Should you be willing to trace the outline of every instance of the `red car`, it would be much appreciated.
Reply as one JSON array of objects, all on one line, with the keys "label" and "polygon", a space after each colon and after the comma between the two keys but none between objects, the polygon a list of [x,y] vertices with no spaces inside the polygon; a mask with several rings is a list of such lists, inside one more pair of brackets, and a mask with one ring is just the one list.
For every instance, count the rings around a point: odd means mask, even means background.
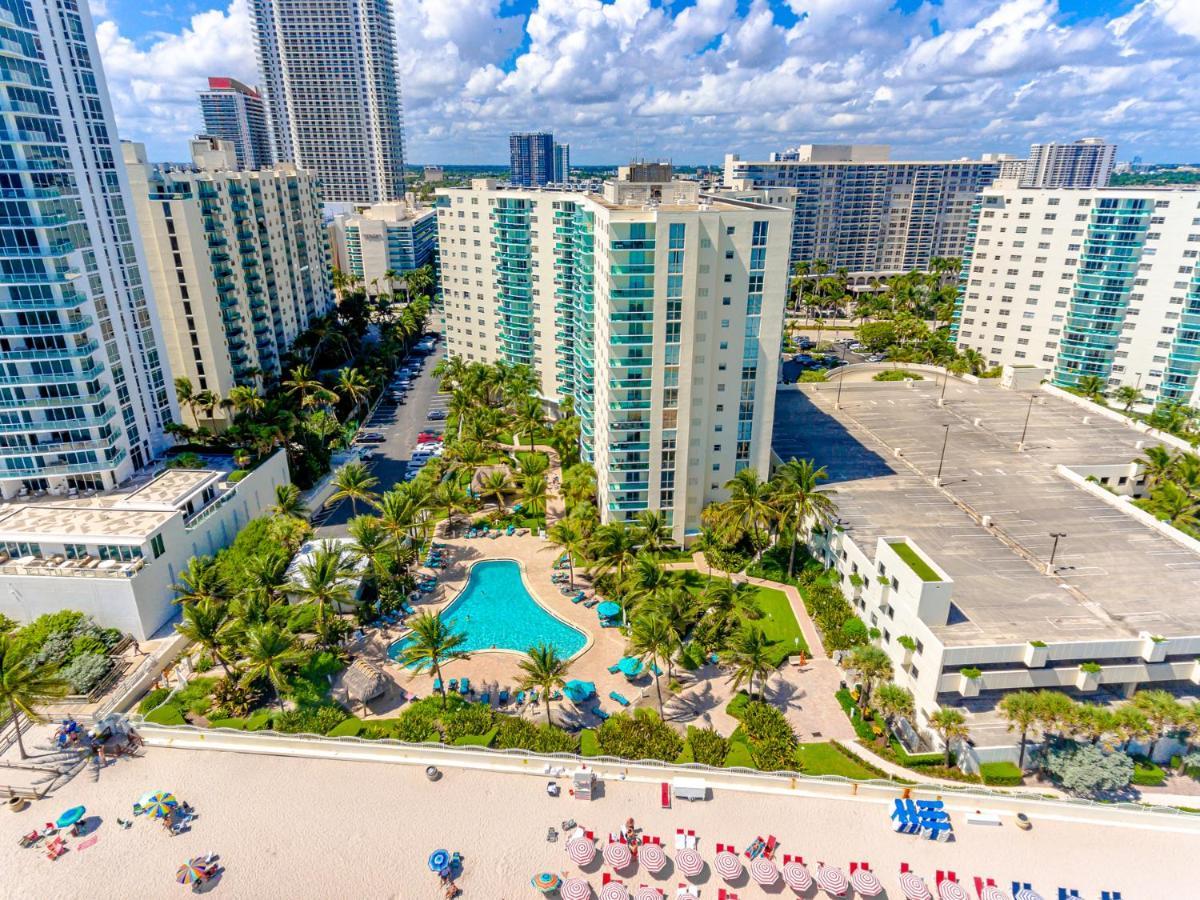
[{"label": "red car", "polygon": [[418,435],[417,440],[418,443],[439,443],[443,441],[442,435],[430,432],[423,432]]}]

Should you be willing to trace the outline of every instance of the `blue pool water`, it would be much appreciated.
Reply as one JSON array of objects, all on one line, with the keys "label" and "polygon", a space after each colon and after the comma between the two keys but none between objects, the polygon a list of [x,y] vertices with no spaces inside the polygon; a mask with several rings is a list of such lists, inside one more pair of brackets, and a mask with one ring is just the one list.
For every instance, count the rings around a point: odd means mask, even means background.
[{"label": "blue pool water", "polygon": [[[587,639],[583,633],[549,613],[527,591],[518,563],[508,560],[492,560],[477,563],[472,567],[467,585],[457,598],[439,614],[455,631],[465,634],[466,640],[461,649],[468,652],[501,649],[525,652],[534,645],[546,643],[554,647],[562,659],[570,658],[583,649]],[[389,646],[389,656],[396,660],[409,639],[403,638]]]}]

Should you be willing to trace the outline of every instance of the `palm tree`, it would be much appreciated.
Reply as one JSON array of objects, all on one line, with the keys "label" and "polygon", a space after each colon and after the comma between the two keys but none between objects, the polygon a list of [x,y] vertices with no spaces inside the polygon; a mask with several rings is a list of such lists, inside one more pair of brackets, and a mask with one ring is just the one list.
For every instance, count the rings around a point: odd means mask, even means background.
[{"label": "palm tree", "polygon": [[[593,536],[591,554],[594,560],[591,569],[602,575],[611,573],[615,575],[615,584],[619,592],[623,592],[626,573],[636,558],[636,546],[635,535],[624,521],[617,521],[597,528]],[[621,601],[623,621],[625,618],[625,603]]]},{"label": "palm tree", "polygon": [[656,510],[644,510],[638,513],[635,528],[636,538],[641,550],[652,554],[660,552],[670,543],[670,529],[663,514]]},{"label": "palm tree", "polygon": [[[762,532],[770,529],[776,517],[769,485],[759,479],[757,472],[750,467],[739,471],[725,486],[730,493],[729,499],[719,505],[717,519],[728,536],[750,533],[756,556],[765,548]],[[736,544],[736,539],[727,542]]]},{"label": "palm tree", "polygon": [[221,666],[226,675],[230,675],[224,648],[232,641],[240,625],[231,615],[229,605],[208,601],[185,604],[182,610],[182,621],[175,625],[175,630],[207,651]]},{"label": "palm tree", "polygon": [[301,408],[306,409],[313,406],[335,402],[337,398],[336,394],[324,387],[308,365],[302,364],[291,368],[288,379],[281,382],[287,394],[298,398]]},{"label": "palm tree", "polygon": [[574,569],[576,560],[584,550],[586,542],[577,522],[569,518],[563,518],[549,527],[547,534],[550,541],[565,551],[568,564],[570,588],[574,589]]},{"label": "palm tree", "polygon": [[742,621],[762,618],[762,613],[757,603],[757,589],[748,582],[736,582],[729,579],[722,578],[708,581],[702,596],[702,602],[707,605],[704,620],[705,633],[710,636],[710,642],[713,647],[721,646],[727,636],[733,633]]},{"label": "palm tree", "polygon": [[883,717],[889,730],[897,717],[903,716],[911,718],[915,709],[914,697],[910,691],[892,682],[882,684],[876,691],[873,698],[874,706]]},{"label": "palm tree", "polygon": [[497,515],[502,517],[505,513],[505,506],[504,499],[506,494],[512,490],[512,486],[507,471],[503,469],[495,469],[485,473],[480,482],[479,493],[482,498],[491,498],[495,501]]},{"label": "palm tree", "polygon": [[545,514],[547,506],[547,486],[545,477],[541,475],[526,476],[522,481],[521,490],[522,511],[536,516]]},{"label": "palm tree", "polygon": [[1114,398],[1122,404],[1123,411],[1128,415],[1131,411],[1134,405],[1142,401],[1142,396],[1140,392],[1136,387],[1128,385],[1123,385],[1114,392]]},{"label": "palm tree", "polygon": [[661,716],[665,713],[660,682],[660,672],[657,663],[661,659],[666,666],[680,646],[680,637],[669,620],[659,614],[647,614],[635,618],[632,623],[630,638],[631,655],[637,656],[643,663],[649,661],[654,680]]},{"label": "palm tree", "polygon": [[191,414],[194,423],[198,423],[197,409],[198,403],[194,387],[190,379],[183,377],[174,378],[174,385],[178,402],[182,406],[186,407]]},{"label": "palm tree", "polygon": [[37,664],[31,647],[22,648],[10,634],[0,634],[0,703],[8,709],[15,733],[21,759],[27,759],[27,753],[23,743],[19,718],[22,714],[30,721],[35,723],[43,721],[38,707],[67,694],[68,686],[50,666]]},{"label": "palm tree", "polygon": [[350,400],[353,404],[349,413],[351,417],[356,413],[362,403],[369,395],[371,386],[366,377],[355,368],[343,368],[339,370],[336,389],[340,396]]},{"label": "palm tree", "polygon": [[540,644],[529,649],[525,657],[518,665],[523,674],[519,684],[521,690],[536,690],[540,692],[545,701],[547,724],[551,724],[551,695],[565,685],[565,679],[571,663],[561,658],[554,647],[548,644]]},{"label": "palm tree", "polygon": [[734,635],[723,659],[732,666],[731,683],[734,689],[738,690],[744,682],[750,697],[755,698],[754,686],[757,679],[760,683],[760,696],[765,688],[768,675],[775,667],[772,658],[772,648],[776,642],[768,639],[761,628],[748,625]]},{"label": "palm tree", "polygon": [[1077,393],[1094,402],[1103,403],[1104,392],[1107,386],[1105,379],[1098,375],[1088,374],[1080,377],[1076,380],[1075,389]]},{"label": "palm tree", "polygon": [[1134,461],[1142,467],[1142,472],[1145,477],[1147,491],[1151,491],[1159,484],[1168,479],[1174,467],[1175,457],[1164,445],[1154,445],[1146,448],[1143,456]]},{"label": "palm tree", "polygon": [[541,402],[537,397],[525,396],[518,399],[513,410],[514,429],[519,432],[525,432],[528,436],[530,453],[534,450],[536,436],[545,424],[545,414]]},{"label": "palm tree", "polygon": [[1172,694],[1163,690],[1146,690],[1135,692],[1131,704],[1145,715],[1153,731],[1153,742],[1151,749],[1169,732],[1174,724],[1184,717],[1181,705]]},{"label": "palm tree", "polygon": [[845,663],[846,667],[859,672],[863,682],[859,698],[859,707],[864,710],[868,707],[871,692],[876,681],[890,679],[893,674],[893,667],[890,658],[886,652],[878,647],[869,644],[855,647]]},{"label": "palm tree", "polygon": [[466,640],[465,634],[452,631],[439,616],[424,612],[410,620],[411,633],[408,644],[401,651],[402,664],[422,670],[426,668],[431,669],[441,694],[443,708],[446,701],[445,687],[442,683],[441,666],[446,662],[465,657],[466,653],[461,648]]},{"label": "palm tree", "polygon": [[951,707],[945,707],[934,712],[929,718],[929,724],[942,739],[945,745],[945,765],[949,768],[952,764],[952,742],[966,738],[969,733],[965,718],[959,710]]},{"label": "palm tree", "polygon": [[347,499],[351,502],[352,515],[357,515],[357,502],[363,502],[370,506],[376,506],[376,495],[373,489],[379,484],[379,479],[373,476],[368,468],[361,462],[349,462],[336,472],[333,481],[334,490],[329,499],[330,503]]},{"label": "palm tree", "polygon": [[176,593],[174,603],[189,604],[205,602],[219,602],[224,599],[226,588],[219,567],[214,559],[208,556],[195,556],[190,558],[184,571],[180,573],[178,581],[172,588]]},{"label": "palm tree", "polygon": [[437,484],[433,491],[432,501],[434,505],[446,510],[447,531],[453,535],[454,521],[456,513],[466,510],[469,499],[463,487],[452,478]]},{"label": "palm tree", "polygon": [[1173,481],[1165,481],[1156,487],[1151,494],[1149,502],[1151,509],[1173,525],[1181,527],[1193,527],[1200,523],[1197,513],[1200,509],[1200,504],[1184,487]]},{"label": "palm tree", "polygon": [[388,571],[387,564],[395,549],[392,537],[378,517],[363,515],[350,520],[347,525],[348,534],[354,542],[353,551],[356,558],[366,562],[373,575],[380,581],[387,577]]},{"label": "palm tree", "polygon": [[287,688],[286,672],[290,667],[300,664],[305,658],[305,654],[299,649],[295,636],[273,623],[269,622],[247,629],[243,651],[247,666],[242,675],[241,684],[245,688],[260,680],[266,680],[275,691],[279,709],[283,711],[283,695]]},{"label": "palm tree", "polygon": [[999,710],[1007,721],[1009,731],[1018,730],[1020,734],[1019,768],[1024,769],[1024,758],[1030,729],[1038,722],[1041,716],[1041,705],[1036,694],[1025,691],[1007,693],[999,702]]},{"label": "palm tree", "polygon": [[271,514],[279,516],[300,519],[306,519],[309,511],[303,500],[300,489],[293,484],[282,484],[276,486],[275,491],[276,502],[270,509]]},{"label": "palm tree", "polygon": [[594,502],[597,489],[595,469],[590,465],[585,463],[581,463],[564,470],[562,474],[560,492],[568,506],[572,506],[587,502]]},{"label": "palm tree", "polygon": [[825,467],[816,467],[812,460],[798,460],[794,458],[779,466],[771,481],[774,502],[779,518],[781,531],[791,531],[792,537],[789,553],[788,578],[793,578],[796,548],[801,531],[811,520],[813,528],[820,528],[827,524],[836,514],[836,506],[828,495],[817,491],[817,482],[824,480],[829,476]]},{"label": "palm tree", "polygon": [[353,579],[355,572],[352,552],[332,541],[322,541],[309,558],[300,564],[290,591],[304,602],[315,604],[317,610],[316,625],[318,634],[323,638],[327,634],[326,627],[327,613],[330,606],[336,608],[350,602],[355,594]]}]

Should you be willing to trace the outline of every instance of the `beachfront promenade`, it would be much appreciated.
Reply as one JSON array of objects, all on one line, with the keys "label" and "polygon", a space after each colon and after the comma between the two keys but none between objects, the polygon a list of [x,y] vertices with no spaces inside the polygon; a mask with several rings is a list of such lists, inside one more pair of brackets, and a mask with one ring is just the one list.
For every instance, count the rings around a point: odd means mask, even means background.
[{"label": "beachfront promenade", "polygon": [[[157,747],[169,730],[148,728],[144,757],[117,761],[93,779],[87,774],[22,814],[6,814],[0,861],[7,897],[93,897],[98,889],[129,898],[176,896],[186,890],[173,883],[175,868],[188,857],[214,851],[226,869],[212,892],[228,898],[283,896],[298,898],[439,898],[437,879],[425,866],[430,851],[441,847],[464,854],[463,897],[505,900],[535,896],[527,881],[534,871],[581,874],[567,859],[562,840],[548,844],[545,832],[570,817],[601,836],[618,829],[630,815],[646,833],[662,836],[670,852],[676,828],[695,830],[702,855],[711,863],[716,842],[744,847],[758,835],[777,835],[781,852],[802,856],[814,871],[818,860],[845,867],[852,861],[866,861],[882,879],[888,897],[901,897],[895,875],[904,861],[931,882],[937,869],[953,870],[967,886],[976,875],[1003,883],[1028,880],[1045,898],[1055,897],[1059,886],[1077,888],[1084,898],[1098,898],[1100,890],[1120,890],[1125,900],[1177,896],[1194,882],[1193,851],[1200,833],[1200,821],[1191,818],[1027,803],[1034,830],[1021,832],[1004,812],[1001,826],[966,825],[962,805],[976,802],[989,809],[1013,802],[946,797],[956,831],[953,843],[937,843],[893,833],[887,823],[892,791],[803,781],[796,790],[785,780],[762,793],[717,786],[710,801],[660,808],[658,781],[626,780],[607,777],[599,799],[590,803],[546,794],[539,764],[527,776],[441,764],[443,778],[431,784],[420,766]],[[95,844],[81,850],[73,838],[68,853],[55,862],[17,845],[18,835],[77,803],[102,820],[93,833]],[[196,806],[200,815],[191,832],[174,838],[143,818],[124,831],[114,821],[129,816],[132,802],[151,789],[167,789]],[[636,868],[619,874],[627,884],[673,888],[684,879],[669,866],[658,879]],[[792,895],[790,891],[766,890],[751,883],[735,887],[741,900]],[[708,868],[698,880],[702,900],[714,900],[723,884]],[[582,874],[598,889],[605,870],[598,857]]]}]

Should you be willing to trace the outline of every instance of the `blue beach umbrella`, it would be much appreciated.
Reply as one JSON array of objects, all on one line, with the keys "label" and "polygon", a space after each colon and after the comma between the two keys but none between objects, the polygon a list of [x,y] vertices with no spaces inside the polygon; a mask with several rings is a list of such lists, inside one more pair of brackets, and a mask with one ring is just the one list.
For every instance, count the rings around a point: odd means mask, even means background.
[{"label": "blue beach umbrella", "polygon": [[76,806],[65,811],[60,815],[55,824],[59,828],[64,828],[72,826],[81,820],[86,812],[85,806]]},{"label": "blue beach umbrella", "polygon": [[444,849],[436,849],[430,856],[428,860],[428,864],[431,871],[440,872],[448,867],[450,861],[450,857],[448,851]]},{"label": "blue beach umbrella", "polygon": [[564,687],[564,694],[573,702],[581,702],[595,695],[596,691],[594,683],[589,681],[571,680],[566,683]]},{"label": "blue beach umbrella", "polygon": [[611,618],[620,615],[621,609],[620,605],[612,601],[605,601],[597,606],[597,612],[600,617],[605,618]]},{"label": "blue beach umbrella", "polygon": [[617,666],[620,672],[626,676],[631,677],[635,676],[641,672],[643,668],[643,664],[641,660],[635,657],[631,657],[627,656],[618,661]]}]

